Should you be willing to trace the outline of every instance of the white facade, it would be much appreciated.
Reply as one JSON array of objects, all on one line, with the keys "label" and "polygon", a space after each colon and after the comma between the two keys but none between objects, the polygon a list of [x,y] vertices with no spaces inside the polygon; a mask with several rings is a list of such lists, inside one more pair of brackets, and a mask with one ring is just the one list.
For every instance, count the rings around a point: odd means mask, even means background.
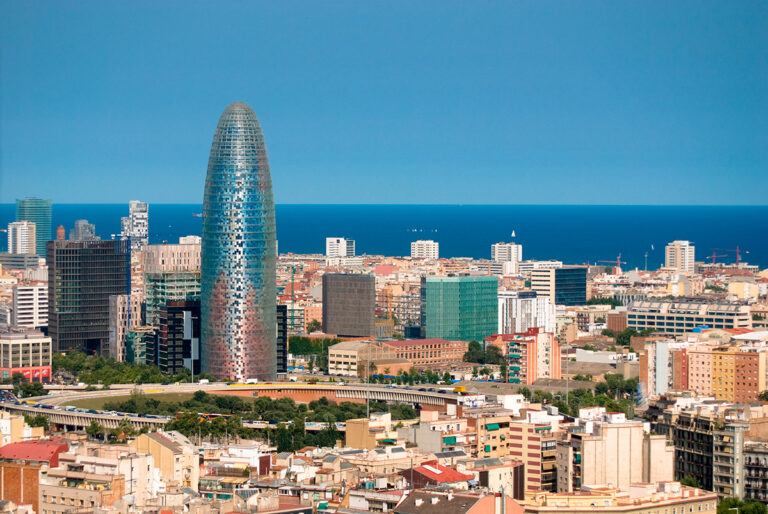
[{"label": "white facade", "polygon": [[8,242],[8,252],[12,254],[32,254],[37,253],[36,244],[36,227],[35,223],[28,221],[11,222],[8,226],[7,234]]},{"label": "white facade", "polygon": [[355,255],[355,240],[336,237],[326,238],[326,257],[351,257]]},{"label": "white facade", "polygon": [[550,333],[556,333],[556,308],[547,297],[538,296],[532,291],[512,291],[500,290],[498,294],[498,334],[526,333],[530,328],[539,327],[544,331]]},{"label": "white facade", "polygon": [[198,271],[201,269],[201,244],[165,244],[163,245],[149,245],[145,246],[142,252],[143,271],[146,273],[157,272]]},{"label": "white facade", "polygon": [[529,260],[520,262],[518,266],[518,270],[520,274],[530,274],[533,270],[552,269],[562,268],[564,264],[560,261],[552,260],[543,261]]},{"label": "white facade", "polygon": [[109,297],[109,356],[114,359],[121,362],[125,361],[126,356],[125,339],[128,330],[142,325],[141,312],[143,297],[140,295],[113,295]]},{"label": "white facade", "polygon": [[186,236],[183,236],[179,238],[179,244],[183,245],[192,244],[197,245],[201,245],[201,241],[202,241],[201,237],[196,235],[190,235]]},{"label": "white facade", "polygon": [[695,251],[695,246],[688,241],[678,240],[670,243],[666,246],[665,253],[665,267],[668,268],[690,273],[694,273]]},{"label": "white facade", "polygon": [[22,284],[16,285],[13,289],[13,308],[12,325],[19,327],[36,328],[48,326],[48,289],[47,284],[42,283],[40,284]]},{"label": "white facade", "polygon": [[492,245],[491,248],[491,259],[495,262],[522,262],[522,245],[514,243],[508,243],[500,242]]},{"label": "white facade", "polygon": [[144,246],[148,244],[148,203],[135,200],[129,201],[129,216],[121,218],[121,239],[129,239],[132,251],[140,251]]},{"label": "white facade", "polygon": [[419,240],[411,243],[411,258],[419,258],[437,260],[439,257],[439,243],[432,240]]}]

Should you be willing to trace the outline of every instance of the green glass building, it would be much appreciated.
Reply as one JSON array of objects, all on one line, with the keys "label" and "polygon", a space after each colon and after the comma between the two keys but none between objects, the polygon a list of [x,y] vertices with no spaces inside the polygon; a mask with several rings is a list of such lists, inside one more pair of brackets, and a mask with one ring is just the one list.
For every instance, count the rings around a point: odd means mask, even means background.
[{"label": "green glass building", "polygon": [[497,332],[498,316],[498,279],[494,276],[450,276],[446,277],[423,277],[421,285],[421,331],[423,339],[439,338],[447,340],[478,341]]},{"label": "green glass building", "polygon": [[41,257],[46,257],[46,245],[48,241],[52,240],[52,202],[50,199],[28,198],[16,199],[16,221],[27,221],[35,223],[37,254]]},{"label": "green glass building", "polygon": [[169,301],[187,301],[200,300],[201,292],[201,271],[173,271],[149,272],[145,273],[146,324],[152,326],[160,326],[160,313]]}]

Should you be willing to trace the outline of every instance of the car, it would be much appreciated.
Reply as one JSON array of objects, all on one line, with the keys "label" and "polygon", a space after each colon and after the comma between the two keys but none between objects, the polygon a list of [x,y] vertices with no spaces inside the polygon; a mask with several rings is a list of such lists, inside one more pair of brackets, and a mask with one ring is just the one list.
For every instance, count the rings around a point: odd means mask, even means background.
[{"label": "car", "polygon": [[418,391],[422,392],[426,392],[428,390],[425,388],[419,388]]},{"label": "car", "polygon": [[170,382],[162,382],[161,385],[165,386],[170,385]]}]

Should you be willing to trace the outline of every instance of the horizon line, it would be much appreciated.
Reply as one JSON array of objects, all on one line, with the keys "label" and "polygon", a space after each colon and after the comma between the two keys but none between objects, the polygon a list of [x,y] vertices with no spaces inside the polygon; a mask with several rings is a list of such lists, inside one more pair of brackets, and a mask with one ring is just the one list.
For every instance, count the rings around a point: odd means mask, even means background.
[{"label": "horizon line", "polygon": [[[275,203],[275,206],[350,206],[354,207],[367,206],[412,206],[435,207],[445,206],[460,207],[588,207],[768,207],[768,204],[640,204],[611,204],[589,203],[521,203],[495,204],[467,203]],[[52,202],[52,205],[127,205],[129,201],[123,202]],[[198,203],[186,202],[144,202],[153,205],[188,205],[201,206],[202,202]],[[16,202],[0,202],[0,205],[14,206]]]}]

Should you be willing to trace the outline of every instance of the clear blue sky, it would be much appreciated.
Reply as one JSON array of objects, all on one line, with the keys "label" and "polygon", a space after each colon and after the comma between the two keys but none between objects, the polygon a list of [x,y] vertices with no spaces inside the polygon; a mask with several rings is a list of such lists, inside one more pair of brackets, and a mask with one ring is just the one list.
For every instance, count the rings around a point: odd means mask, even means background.
[{"label": "clear blue sky", "polygon": [[220,113],[233,100],[252,105],[264,128],[277,203],[418,203],[767,204],[768,183],[768,2],[646,1],[640,2],[402,1],[298,2],[36,1],[0,0],[0,203],[35,194],[63,203],[149,201],[155,203],[201,203],[211,139]]}]

